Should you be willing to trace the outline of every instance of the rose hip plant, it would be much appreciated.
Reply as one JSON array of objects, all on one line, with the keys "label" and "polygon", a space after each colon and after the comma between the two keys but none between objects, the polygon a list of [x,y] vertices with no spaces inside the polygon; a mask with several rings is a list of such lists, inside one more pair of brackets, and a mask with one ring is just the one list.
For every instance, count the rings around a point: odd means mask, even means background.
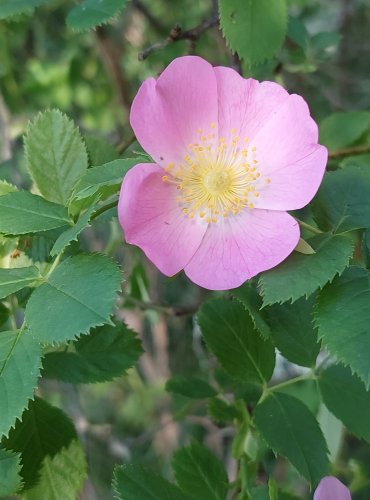
[{"label": "rose hip plant", "polygon": [[[153,6],[142,1],[84,0],[76,4],[46,0],[0,0],[0,27],[4,32],[4,67],[0,66],[0,459],[0,497],[45,500],[116,498],[120,500],[360,500],[370,498],[370,121],[369,102],[359,106],[337,105],[335,90],[327,88],[320,77],[338,56],[337,69],[342,67],[339,30],[347,37],[348,10],[336,31],[322,31],[317,27],[331,18],[327,5],[311,7],[301,0],[224,0],[209,2],[176,2],[185,20],[199,20],[191,29],[180,28],[165,2]],[[23,40],[35,39],[35,55],[42,39],[69,55],[62,62],[39,62],[21,50]],[[19,67],[7,65],[16,53],[25,58],[26,84]],[[59,27],[61,18],[67,27],[39,35],[43,22]],[[102,83],[102,94],[85,84],[91,75]],[[369,5],[359,0],[359,11],[369,13]],[[102,61],[91,47],[95,39]],[[95,134],[108,123],[109,133]],[[119,59],[116,47],[126,43]],[[100,80],[104,64],[109,76]],[[116,99],[126,111],[120,116]]]}]

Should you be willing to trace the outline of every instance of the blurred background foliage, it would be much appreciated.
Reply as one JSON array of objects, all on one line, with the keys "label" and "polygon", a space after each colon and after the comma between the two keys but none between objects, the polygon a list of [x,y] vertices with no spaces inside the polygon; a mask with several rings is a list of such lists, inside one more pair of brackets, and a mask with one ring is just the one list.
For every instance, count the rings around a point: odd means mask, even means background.
[{"label": "blurred background foliage", "polygon": [[[42,110],[55,107],[68,114],[79,126],[85,137],[90,155],[99,164],[116,154],[113,148],[107,149],[106,142],[118,148],[132,139],[132,133],[128,121],[131,102],[141,82],[147,77],[157,75],[175,57],[194,52],[216,65],[227,65],[242,70],[244,76],[278,81],[290,91],[303,95],[309,104],[313,115],[319,122],[332,112],[370,109],[370,74],[369,70],[370,30],[370,0],[289,0],[288,34],[283,46],[272,60],[251,66],[231,54],[217,26],[206,29],[197,40],[165,41],[174,30],[190,30],[215,16],[216,2],[209,0],[133,0],[108,24],[86,32],[72,31],[65,22],[74,2],[56,1],[0,22],[0,176],[26,188],[31,184],[24,167],[22,136],[29,120]],[[226,425],[218,426],[207,417],[212,411],[204,402],[165,391],[165,381],[175,375],[195,375],[217,386],[229,387],[233,384],[224,373],[214,367],[202,344],[198,327],[191,316],[206,293],[190,283],[183,275],[164,280],[136,248],[123,248],[121,231],[109,212],[98,226],[84,232],[82,243],[90,250],[103,250],[119,259],[124,269],[126,298],[121,305],[119,313],[143,338],[145,352],[136,369],[130,370],[128,376],[111,383],[77,387],[53,381],[43,381],[39,392],[52,403],[63,408],[74,420],[88,456],[89,478],[82,497],[92,499],[111,499],[111,480],[114,463],[140,462],[166,476],[170,475],[169,460],[174,449],[189,441],[190,436],[200,438],[224,460],[231,478],[236,475],[230,448],[234,430]],[[336,473],[358,485],[354,500],[370,499],[370,447],[351,436],[341,440],[343,427],[323,414],[321,422],[335,458]],[[276,462],[268,454],[264,460],[264,469],[297,495],[309,495],[305,485],[294,470],[285,462]],[[303,386],[293,387],[297,394],[310,408],[317,409],[320,405],[315,392],[306,381]],[[283,379],[295,373],[296,367],[282,360],[275,377]],[[236,387],[238,392],[253,401],[253,385]],[[142,301],[152,303],[152,310],[141,310]],[[132,143],[131,150],[140,151],[138,143]]]}]

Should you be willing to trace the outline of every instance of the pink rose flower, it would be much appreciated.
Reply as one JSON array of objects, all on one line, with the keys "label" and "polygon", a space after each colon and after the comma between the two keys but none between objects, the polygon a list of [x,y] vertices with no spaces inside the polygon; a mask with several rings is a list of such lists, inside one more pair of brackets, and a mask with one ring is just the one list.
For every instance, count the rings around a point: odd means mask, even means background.
[{"label": "pink rose flower", "polygon": [[313,198],[322,180],[327,160],[327,149],[318,144],[318,130],[305,101],[298,95],[291,95],[278,84],[243,78],[231,68],[213,67],[200,57],[186,56],[174,60],[157,79],[149,78],[141,86],[132,104],[130,122],[140,144],[154,159],[155,163],[138,164],[127,173],[122,184],[118,208],[119,219],[127,242],[139,246],[162,273],[170,277],[183,269],[194,283],[211,290],[223,290],[238,287],[249,278],[282,262],[296,247],[300,234],[297,221],[285,211],[302,208]]},{"label": "pink rose flower", "polygon": [[327,476],[322,479],[319,484],[315,492],[313,500],[351,500],[351,496],[348,488],[342,484],[339,480],[334,477]]}]

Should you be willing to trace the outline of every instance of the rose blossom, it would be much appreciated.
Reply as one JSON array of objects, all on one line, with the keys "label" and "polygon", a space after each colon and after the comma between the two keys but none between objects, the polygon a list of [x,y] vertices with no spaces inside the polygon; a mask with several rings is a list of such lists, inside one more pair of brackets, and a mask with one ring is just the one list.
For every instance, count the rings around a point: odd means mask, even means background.
[{"label": "rose blossom", "polygon": [[308,204],[317,191],[323,176],[327,160],[327,149],[318,144],[318,127],[311,117],[306,103],[299,95],[290,94],[277,83],[245,79],[232,69],[224,67],[213,67],[200,57],[186,56],[174,60],[157,79],[149,78],[141,86],[132,104],[130,121],[138,141],[156,163],[139,163],[127,173],[122,184],[118,208],[119,219],[127,242],[139,246],[162,273],[170,277],[183,269],[192,282],[209,289],[220,290],[238,287],[249,278],[282,262],[296,248],[300,235],[298,223],[285,211],[299,209]]},{"label": "rose blossom", "polygon": [[328,476],[322,479],[319,484],[315,492],[313,500],[351,500],[351,496],[348,488],[341,483],[337,478]]}]

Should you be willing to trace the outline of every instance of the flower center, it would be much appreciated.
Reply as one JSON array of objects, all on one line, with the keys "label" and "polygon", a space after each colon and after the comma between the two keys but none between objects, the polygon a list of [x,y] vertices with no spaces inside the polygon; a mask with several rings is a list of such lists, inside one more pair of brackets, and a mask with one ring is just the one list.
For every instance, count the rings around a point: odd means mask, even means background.
[{"label": "flower center", "polygon": [[208,192],[210,196],[219,196],[223,194],[229,190],[231,186],[232,182],[232,177],[228,171],[220,169],[214,169],[207,172],[204,177],[203,180],[204,187]]},{"label": "flower center", "polygon": [[[179,192],[178,201],[184,214],[189,218],[200,217],[208,223],[216,223],[222,218],[238,214],[241,210],[254,208],[254,202],[260,195],[260,190],[272,181],[265,176],[261,176],[258,161],[256,157],[256,147],[250,147],[248,138],[241,140],[236,134],[236,130],[232,128],[228,142],[222,136],[217,140],[212,132],[205,135],[202,130],[198,130],[199,142],[188,146],[188,153],[184,157],[183,162],[177,165],[170,163],[165,169],[169,175],[162,176],[163,182],[175,183]],[[211,124],[211,129],[215,128],[215,124]]]}]

